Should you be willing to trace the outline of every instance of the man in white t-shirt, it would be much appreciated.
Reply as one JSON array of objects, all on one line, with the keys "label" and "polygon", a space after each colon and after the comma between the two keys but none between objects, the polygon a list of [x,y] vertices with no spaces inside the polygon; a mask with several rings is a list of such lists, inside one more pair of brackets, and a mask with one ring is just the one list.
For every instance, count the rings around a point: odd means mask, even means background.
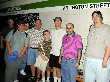
[{"label": "man in white t-shirt", "polygon": [[50,63],[51,61],[51,67],[53,67],[53,72],[54,82],[57,82],[58,79],[58,82],[61,82],[61,74],[59,73],[61,73],[60,69],[61,67],[59,63],[59,59],[60,51],[62,43],[62,39],[65,34],[66,34],[66,30],[61,27],[62,20],[61,17],[55,17],[54,21],[55,27],[56,28],[51,31],[52,39],[52,52],[53,56],[52,54],[50,59],[51,59]]}]

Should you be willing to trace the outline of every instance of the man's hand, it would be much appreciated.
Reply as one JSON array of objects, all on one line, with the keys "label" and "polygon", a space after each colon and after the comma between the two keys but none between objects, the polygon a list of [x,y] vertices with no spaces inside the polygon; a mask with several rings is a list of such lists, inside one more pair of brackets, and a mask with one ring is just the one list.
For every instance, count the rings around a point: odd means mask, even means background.
[{"label": "man's hand", "polygon": [[11,55],[13,52],[13,50],[11,49],[9,50],[8,51],[8,55]]},{"label": "man's hand", "polygon": [[61,57],[59,57],[59,64],[61,64]]},{"label": "man's hand", "polygon": [[105,68],[107,67],[107,62],[103,61],[102,63],[102,67]]},{"label": "man's hand", "polygon": [[19,57],[22,57],[26,55],[26,48],[21,48],[19,55]]},{"label": "man's hand", "polygon": [[77,62],[75,66],[76,67],[78,68],[80,64]]},{"label": "man's hand", "polygon": [[24,56],[24,52],[20,52],[19,55],[19,57],[23,57]]}]

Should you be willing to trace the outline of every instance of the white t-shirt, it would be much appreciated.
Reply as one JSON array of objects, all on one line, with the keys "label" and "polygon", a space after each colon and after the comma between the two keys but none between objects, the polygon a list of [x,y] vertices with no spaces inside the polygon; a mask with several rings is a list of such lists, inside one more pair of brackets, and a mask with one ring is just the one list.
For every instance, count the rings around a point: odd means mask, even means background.
[{"label": "white t-shirt", "polygon": [[60,51],[62,44],[62,39],[65,34],[66,34],[66,30],[65,29],[61,29],[55,30],[57,29],[53,29],[51,30],[52,42],[52,51],[53,55],[58,56],[60,55]]},{"label": "white t-shirt", "polygon": [[88,42],[86,52],[86,56],[89,57],[101,59],[103,59],[105,51],[106,46],[107,47],[110,47],[110,26],[105,24],[104,23],[101,27],[97,28],[96,29],[93,25],[90,29],[90,31],[88,37]]}]

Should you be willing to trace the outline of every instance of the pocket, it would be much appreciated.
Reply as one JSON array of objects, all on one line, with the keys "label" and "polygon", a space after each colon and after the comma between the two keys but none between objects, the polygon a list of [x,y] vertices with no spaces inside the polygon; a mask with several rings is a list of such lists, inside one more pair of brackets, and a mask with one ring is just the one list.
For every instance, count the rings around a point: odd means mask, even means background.
[{"label": "pocket", "polygon": [[76,63],[76,60],[74,59],[70,59],[70,62],[74,63],[72,62]]}]

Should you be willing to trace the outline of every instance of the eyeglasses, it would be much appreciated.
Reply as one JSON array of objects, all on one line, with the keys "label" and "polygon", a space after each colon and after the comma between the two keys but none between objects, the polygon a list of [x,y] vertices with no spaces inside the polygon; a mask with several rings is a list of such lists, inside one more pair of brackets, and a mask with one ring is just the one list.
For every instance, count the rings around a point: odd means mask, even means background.
[{"label": "eyeglasses", "polygon": [[72,27],[66,27],[66,29],[72,29]]}]

